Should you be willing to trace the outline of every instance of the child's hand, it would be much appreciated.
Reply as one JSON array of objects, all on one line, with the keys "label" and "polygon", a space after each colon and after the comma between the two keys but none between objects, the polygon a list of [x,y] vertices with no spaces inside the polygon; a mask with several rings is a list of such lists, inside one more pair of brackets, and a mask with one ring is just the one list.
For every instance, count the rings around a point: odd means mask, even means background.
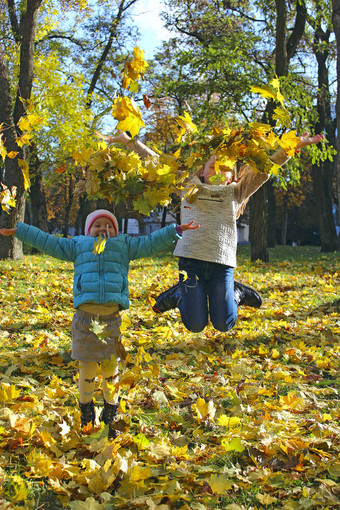
[{"label": "child's hand", "polygon": [[194,220],[187,224],[185,224],[179,225],[179,226],[183,232],[187,230],[192,230],[200,228],[200,224],[194,225],[193,226]]},{"label": "child's hand", "polygon": [[17,228],[7,229],[8,228],[4,228],[0,229],[0,234],[4,236],[8,236],[15,235],[17,231]]},{"label": "child's hand", "polygon": [[318,134],[313,136],[309,136],[308,137],[309,133],[305,133],[304,135],[300,137],[300,141],[297,144],[296,148],[299,149],[300,149],[306,146],[319,143],[320,141],[324,139],[324,137],[322,134]]}]

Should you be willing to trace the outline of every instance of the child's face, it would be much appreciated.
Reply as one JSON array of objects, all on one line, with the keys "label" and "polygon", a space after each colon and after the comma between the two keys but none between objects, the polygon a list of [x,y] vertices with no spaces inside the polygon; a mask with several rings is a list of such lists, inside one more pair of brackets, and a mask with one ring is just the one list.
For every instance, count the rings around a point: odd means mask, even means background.
[{"label": "child's face", "polygon": [[111,238],[117,236],[117,233],[114,226],[112,222],[109,218],[103,217],[100,217],[96,218],[94,222],[93,222],[89,231],[89,236],[93,237],[97,237],[100,235]]},{"label": "child's face", "polygon": [[[215,167],[215,163],[218,157],[214,156],[210,156],[212,157],[208,160],[203,169],[203,173],[204,181],[207,184],[213,184],[215,183],[210,181],[210,178],[216,175]],[[234,177],[233,172],[229,171],[220,170],[219,174],[225,179],[220,183],[223,185],[227,185],[234,181]]]}]

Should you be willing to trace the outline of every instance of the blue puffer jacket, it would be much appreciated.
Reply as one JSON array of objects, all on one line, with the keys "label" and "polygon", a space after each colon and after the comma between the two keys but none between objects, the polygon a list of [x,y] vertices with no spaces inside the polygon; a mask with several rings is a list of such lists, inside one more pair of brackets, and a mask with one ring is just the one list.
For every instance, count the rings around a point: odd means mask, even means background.
[{"label": "blue puffer jacket", "polygon": [[172,245],[176,239],[180,238],[176,231],[176,225],[174,224],[154,232],[148,236],[133,237],[123,234],[107,240],[104,252],[98,255],[93,254],[95,238],[87,236],[77,236],[71,239],[65,238],[59,238],[44,232],[37,228],[23,223],[18,223],[16,237],[20,240],[27,243],[52,257],[67,261],[73,261],[75,270],[73,286],[74,308],[78,308],[83,303],[96,303],[100,304],[115,303],[119,305],[121,309],[127,309],[129,305],[129,296],[127,275],[130,261],[138,258],[150,256]]}]

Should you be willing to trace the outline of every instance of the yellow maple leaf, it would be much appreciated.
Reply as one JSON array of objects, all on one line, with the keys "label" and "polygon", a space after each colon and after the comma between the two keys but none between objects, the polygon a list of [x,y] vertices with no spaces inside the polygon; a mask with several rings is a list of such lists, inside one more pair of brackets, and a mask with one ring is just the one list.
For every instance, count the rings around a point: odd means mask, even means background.
[{"label": "yellow maple leaf", "polygon": [[270,98],[275,100],[277,95],[275,91],[273,91],[273,89],[268,86],[251,86],[250,88],[252,92],[257,93],[261,95],[266,98]]},{"label": "yellow maple leaf", "polygon": [[240,423],[241,419],[238,417],[231,417],[224,414],[223,413],[217,420],[220,425],[226,427],[231,428],[235,427]]},{"label": "yellow maple leaf", "polygon": [[283,134],[279,140],[279,144],[281,148],[285,151],[288,156],[294,156],[296,148],[297,145],[299,141],[299,137],[296,134],[296,130],[291,130],[290,132],[284,133]]},{"label": "yellow maple leaf", "polygon": [[232,489],[234,483],[233,481],[228,479],[225,475],[220,475],[212,474],[208,480],[208,482],[210,486],[213,493],[220,495],[227,493],[228,490]]},{"label": "yellow maple leaf", "polygon": [[29,171],[29,167],[27,161],[22,159],[18,159],[18,165],[21,169],[23,174],[24,180],[24,187],[26,191],[30,186]]},{"label": "yellow maple leaf", "polygon": [[241,439],[240,437],[236,437],[230,440],[228,439],[230,438],[226,438],[221,441],[222,446],[224,447],[226,451],[231,451],[242,452],[246,449],[245,448],[242,444]]},{"label": "yellow maple leaf", "polygon": [[94,243],[94,248],[92,253],[95,255],[99,255],[104,252],[107,239],[103,237],[101,235],[97,237],[95,242]]},{"label": "yellow maple leaf", "polygon": [[4,161],[7,155],[7,151],[0,137],[0,156],[2,157],[3,161]]},{"label": "yellow maple leaf", "polygon": [[277,501],[277,500],[278,499],[274,498],[268,494],[262,494],[258,493],[256,496],[256,497],[260,502],[263,505],[270,505]]},{"label": "yellow maple leaf", "polygon": [[16,139],[16,144],[20,147],[22,148],[25,145],[30,145],[30,141],[32,138],[32,134],[26,132]]},{"label": "yellow maple leaf", "polygon": [[146,466],[145,467],[143,466],[137,465],[132,468],[130,475],[130,480],[133,482],[142,482],[149,478],[153,476],[152,470]]},{"label": "yellow maple leaf", "polygon": [[278,121],[281,126],[288,127],[288,126],[290,122],[290,116],[288,110],[285,108],[275,108],[274,111],[273,115],[273,119]]},{"label": "yellow maple leaf", "polygon": [[93,150],[91,149],[82,148],[81,151],[74,151],[73,155],[73,159],[79,164],[81,165],[85,165],[88,161],[90,157],[93,153]]},{"label": "yellow maple leaf", "polygon": [[11,152],[7,153],[7,157],[11,158],[9,159],[14,159],[18,153],[17,151],[9,151]]},{"label": "yellow maple leaf", "polygon": [[146,69],[149,65],[144,57],[145,52],[138,47],[135,47],[134,49],[132,61],[125,64],[122,77],[122,87],[126,89],[130,89],[131,92],[137,92],[139,89],[138,80],[143,77]]},{"label": "yellow maple leaf", "polygon": [[6,402],[12,400],[14,400],[20,396],[21,390],[16,388],[15,385],[11,385],[7,383],[1,383],[0,392],[0,402]]},{"label": "yellow maple leaf", "polygon": [[176,119],[180,127],[180,130],[178,135],[176,139],[176,142],[181,142],[183,135],[187,133],[192,134],[198,131],[197,127],[193,122],[191,116],[185,111],[183,116],[178,116],[177,119]]},{"label": "yellow maple leaf", "polygon": [[205,402],[205,400],[200,397],[199,397],[196,402],[192,407],[196,411],[197,415],[197,419],[199,423],[204,420],[211,420],[215,417],[216,409],[213,401],[211,399],[209,402]]},{"label": "yellow maple leaf", "polygon": [[28,497],[28,489],[27,489],[25,481],[18,475],[14,475],[9,477],[10,486],[8,490],[9,495],[12,502],[17,503],[22,501],[26,501]]},{"label": "yellow maple leaf", "polygon": [[140,110],[138,106],[133,99],[126,97],[120,97],[115,99],[112,109],[112,114],[115,119],[118,120],[117,129],[121,131],[129,131],[133,137],[137,135],[142,127],[146,126],[145,125],[142,119],[142,115]]},{"label": "yellow maple leaf", "polygon": [[18,124],[19,128],[23,131],[27,131],[31,130],[33,126],[37,126],[42,124],[44,119],[40,116],[36,114],[32,113],[33,114],[27,114],[20,118]]}]

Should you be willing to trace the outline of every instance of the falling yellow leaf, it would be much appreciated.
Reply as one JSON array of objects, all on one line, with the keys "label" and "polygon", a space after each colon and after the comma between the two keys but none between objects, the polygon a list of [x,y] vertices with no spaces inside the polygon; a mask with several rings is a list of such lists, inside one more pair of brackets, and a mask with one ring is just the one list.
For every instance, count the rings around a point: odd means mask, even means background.
[{"label": "falling yellow leaf", "polygon": [[18,165],[21,169],[23,174],[24,180],[24,187],[26,191],[30,186],[29,172],[29,168],[28,164],[26,160],[18,159]]},{"label": "falling yellow leaf", "polygon": [[107,240],[107,238],[105,238],[100,235],[100,236],[97,237],[95,242],[94,243],[94,247],[93,254],[95,255],[99,255],[103,253],[104,252]]}]

